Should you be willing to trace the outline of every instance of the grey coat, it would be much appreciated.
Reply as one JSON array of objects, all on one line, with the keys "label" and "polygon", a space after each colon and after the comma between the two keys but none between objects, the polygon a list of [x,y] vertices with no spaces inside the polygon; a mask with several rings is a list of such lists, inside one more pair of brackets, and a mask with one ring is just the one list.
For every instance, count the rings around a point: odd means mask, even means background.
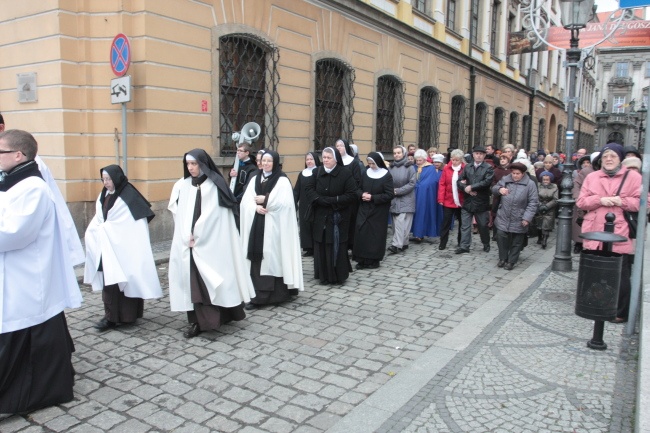
[{"label": "grey coat", "polygon": [[[500,203],[497,212],[495,223],[497,229],[510,233],[526,233],[529,229],[521,224],[523,220],[531,222],[535,216],[538,206],[538,193],[536,184],[525,174],[519,182],[514,182],[511,173],[501,179],[492,189],[493,194],[500,196]],[[504,187],[509,191],[507,195],[500,195],[499,190]]]},{"label": "grey coat", "polygon": [[538,187],[539,204],[538,224],[538,228],[539,228],[545,231],[553,231],[555,224],[555,210],[558,198],[558,186],[552,183],[546,186],[540,183]]},{"label": "grey coat", "polygon": [[392,163],[390,167],[390,173],[393,178],[393,186],[395,190],[395,195],[391,203],[390,211],[392,214],[411,213],[415,213],[415,196],[416,174],[414,167],[406,157],[401,160]]}]

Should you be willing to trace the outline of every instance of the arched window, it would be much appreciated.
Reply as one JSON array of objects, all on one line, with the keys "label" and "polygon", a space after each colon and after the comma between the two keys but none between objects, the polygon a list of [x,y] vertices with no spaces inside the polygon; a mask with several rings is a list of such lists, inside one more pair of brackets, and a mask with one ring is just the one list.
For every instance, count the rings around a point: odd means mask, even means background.
[{"label": "arched window", "polygon": [[537,149],[544,149],[546,146],[545,138],[546,126],[546,120],[544,119],[540,119],[539,122],[538,134]]},{"label": "arched window", "polygon": [[466,106],[466,99],[462,96],[458,95],[453,97],[451,101],[450,137],[450,147],[453,149],[459,148],[464,150],[465,142]]},{"label": "arched window", "polygon": [[385,152],[390,153],[394,147],[402,144],[404,115],[404,88],[402,83],[397,77],[389,75],[379,77],[377,85],[376,138],[376,150],[379,152]]},{"label": "arched window", "polygon": [[418,146],[423,149],[427,149],[430,147],[438,147],[439,143],[440,106],[440,94],[438,90],[432,87],[423,87],[420,92],[419,123]]},{"label": "arched window", "polygon": [[274,149],[278,143],[277,130],[279,119],[277,112],[279,100],[277,89],[279,78],[277,67],[279,56],[277,48],[254,35],[248,34],[234,34],[221,37],[219,49],[220,119],[220,135],[221,155],[233,155],[237,149],[231,138],[232,133],[239,131],[247,122],[257,122],[261,128],[260,138],[257,146]]},{"label": "arched window", "polygon": [[530,150],[531,142],[530,143],[531,137],[531,115],[523,115],[522,142],[522,147],[527,150]]},{"label": "arched window", "polygon": [[319,151],[329,146],[333,146],[337,139],[344,137],[351,142],[354,128],[353,121],[354,108],[353,103],[355,95],[353,85],[355,78],[354,70],[348,65],[336,59],[324,59],[316,62],[315,124],[314,143],[314,149]]},{"label": "arched window", "polygon": [[494,123],[493,144],[493,148],[497,149],[501,147],[503,143],[503,137],[505,125],[505,111],[502,107],[497,107],[494,112]]},{"label": "arched window", "polygon": [[488,108],[487,104],[483,102],[476,103],[475,117],[474,140],[474,146],[479,146],[483,147],[486,145],[487,135],[487,124]]},{"label": "arched window", "polygon": [[508,143],[513,144],[517,148],[517,144],[519,117],[518,113],[514,111],[510,113],[509,129],[508,138]]}]

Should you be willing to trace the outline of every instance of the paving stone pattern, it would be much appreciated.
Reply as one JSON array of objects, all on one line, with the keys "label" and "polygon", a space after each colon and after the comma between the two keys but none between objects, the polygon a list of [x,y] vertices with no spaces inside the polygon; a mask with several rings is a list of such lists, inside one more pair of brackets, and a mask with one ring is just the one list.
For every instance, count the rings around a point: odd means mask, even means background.
[{"label": "paving stone pattern", "polygon": [[594,351],[585,346],[592,334],[594,323],[574,315],[576,273],[562,273],[546,272],[477,339],[451,362],[412,399],[382,425],[378,432],[568,432],[577,433],[632,432],[638,346],[637,338],[624,338],[622,325],[606,324],[604,339],[608,346],[607,351]]},{"label": "paving stone pattern", "polygon": [[[75,399],[70,403],[0,420],[1,433],[26,432],[325,432],[354,409],[521,273],[539,256],[540,248],[534,243],[524,250],[520,264],[511,272],[496,267],[496,243],[491,253],[483,253],[475,235],[472,254],[454,255],[452,250],[439,251],[435,243],[414,244],[403,254],[387,256],[380,269],[355,271],[344,286],[322,286],[313,280],[313,260],[303,259],[306,289],[293,302],[248,312],[248,318],[186,341],[181,334],[187,326],[185,314],[169,312],[169,297],[145,302],[145,317],[136,324],[99,334],[93,327],[104,311],[100,295],[84,287],[84,307],[66,313],[76,348],[73,360],[76,371]],[[623,373],[592,361],[620,356],[623,344],[613,332],[622,329],[607,326],[606,340],[612,349],[596,355],[584,348],[585,335],[590,335],[589,323],[571,320],[570,306],[529,296],[518,314],[500,319],[497,329],[484,339],[491,344],[473,346],[430,383],[406,406],[383,425],[381,431],[488,431],[537,431],[578,421],[598,432],[617,422],[623,432],[629,425],[628,406],[620,404],[616,412],[612,396]],[[585,368],[594,368],[584,377],[571,377],[571,365],[562,365],[562,356],[576,356]],[[159,265],[160,278],[167,295],[167,264]],[[626,392],[633,396],[634,379],[626,383]],[[509,421],[518,428],[508,430]],[[532,370],[544,365],[539,374]],[[554,332],[543,332],[555,325]],[[560,305],[562,314],[553,311]]]}]

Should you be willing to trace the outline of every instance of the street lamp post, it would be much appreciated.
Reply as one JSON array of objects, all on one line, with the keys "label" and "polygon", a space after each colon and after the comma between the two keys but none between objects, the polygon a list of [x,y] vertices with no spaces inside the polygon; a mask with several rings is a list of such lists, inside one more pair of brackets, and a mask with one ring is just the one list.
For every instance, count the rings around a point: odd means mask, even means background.
[{"label": "street lamp post", "polygon": [[[571,32],[570,47],[566,53],[566,63],[569,73],[569,84],[567,112],[566,151],[567,159],[570,163],[573,152],[574,136],[574,118],[576,98],[576,78],[582,53],[578,47],[579,43],[579,31],[586,26],[587,22],[592,18],[594,11],[594,0],[559,0],[563,26]],[[572,173],[574,165],[566,162],[563,167],[563,176],[561,184],[561,197],[558,201],[559,207],[558,220],[559,218],[556,249],[552,265],[553,271],[572,271],[571,251],[572,231],[572,215],[575,201],[572,197],[572,190],[573,186]]]},{"label": "street lamp post", "polygon": [[640,124],[638,130],[638,146],[637,144],[638,149],[641,154],[644,152],[644,142],[643,137],[645,130],[643,123],[647,114],[647,110],[646,106],[642,102],[642,104],[638,111],[637,110],[639,121],[640,119]]}]

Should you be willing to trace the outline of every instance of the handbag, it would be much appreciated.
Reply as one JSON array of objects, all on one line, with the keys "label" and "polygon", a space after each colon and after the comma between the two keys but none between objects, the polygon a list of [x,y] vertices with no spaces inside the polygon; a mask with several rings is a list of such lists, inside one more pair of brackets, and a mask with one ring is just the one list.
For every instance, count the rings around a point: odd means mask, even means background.
[{"label": "handbag", "polygon": [[[631,239],[636,239],[638,226],[638,212],[631,212],[623,209],[623,215],[628,225],[629,231],[628,237]],[[629,169],[625,174],[619,187],[615,196],[619,196],[623,185],[629,173]]]}]

